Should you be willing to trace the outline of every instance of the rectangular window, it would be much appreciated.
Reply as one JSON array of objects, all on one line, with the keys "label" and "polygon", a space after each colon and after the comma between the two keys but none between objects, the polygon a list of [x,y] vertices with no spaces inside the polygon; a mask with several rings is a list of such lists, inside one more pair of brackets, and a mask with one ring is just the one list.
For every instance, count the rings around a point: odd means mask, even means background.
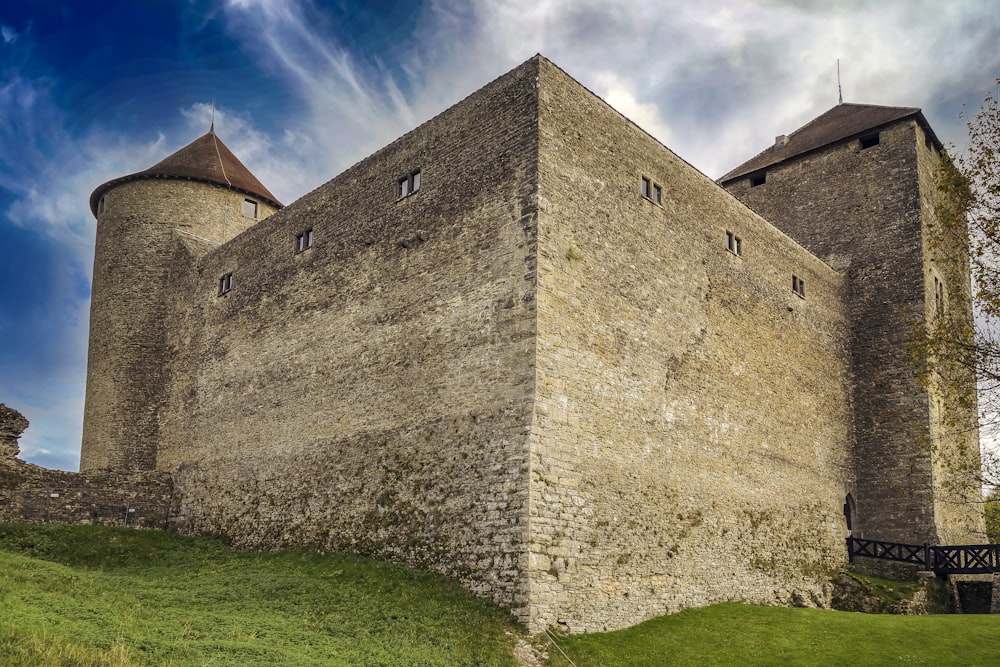
[{"label": "rectangular window", "polygon": [[806,295],[805,292],[804,280],[794,275],[792,277],[792,288],[793,292],[801,298],[805,298]]},{"label": "rectangular window", "polygon": [[726,242],[727,250],[738,256],[742,255],[742,240],[731,231],[726,231]]},{"label": "rectangular window", "polygon": [[242,207],[242,212],[245,217],[256,219],[257,215],[258,207],[257,202],[251,199],[244,199]]},{"label": "rectangular window", "polygon": [[860,138],[860,147],[862,150],[870,148],[879,145],[880,138],[878,133],[874,133],[876,134],[866,136]]},{"label": "rectangular window", "polygon": [[655,183],[649,178],[643,176],[641,179],[641,193],[643,197],[658,205],[662,205],[662,189],[660,185]]},{"label": "rectangular window", "polygon": [[225,294],[232,289],[233,285],[233,273],[228,273],[219,278],[219,295]]},{"label": "rectangular window", "polygon": [[421,174],[420,170],[416,170],[405,177],[398,180],[398,186],[397,190],[398,194],[398,198],[402,198],[414,193],[420,189],[421,181]]},{"label": "rectangular window", "polygon": [[749,180],[750,182],[750,187],[757,187],[766,183],[766,172],[755,175],[751,176]]},{"label": "rectangular window", "polygon": [[99,215],[104,213],[105,212],[106,204],[105,196],[102,196],[99,201],[98,206],[98,213]]},{"label": "rectangular window", "polygon": [[302,252],[312,246],[313,240],[313,229],[311,228],[297,235],[296,240],[296,252]]}]

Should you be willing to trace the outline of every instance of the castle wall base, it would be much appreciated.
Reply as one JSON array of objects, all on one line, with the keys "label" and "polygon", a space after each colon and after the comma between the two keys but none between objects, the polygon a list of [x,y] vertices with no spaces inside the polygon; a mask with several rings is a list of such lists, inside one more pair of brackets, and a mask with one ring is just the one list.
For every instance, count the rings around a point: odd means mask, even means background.
[{"label": "castle wall base", "polygon": [[0,522],[91,524],[167,529],[173,498],[173,486],[170,474],[161,472],[125,473],[98,471],[79,473],[45,469],[16,459],[18,438],[29,423],[15,411],[0,404]]}]

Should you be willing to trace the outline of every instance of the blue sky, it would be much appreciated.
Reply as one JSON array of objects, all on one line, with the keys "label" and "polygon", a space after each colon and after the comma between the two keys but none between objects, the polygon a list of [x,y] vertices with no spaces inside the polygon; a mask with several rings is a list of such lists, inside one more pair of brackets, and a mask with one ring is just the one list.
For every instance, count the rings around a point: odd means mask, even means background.
[{"label": "blue sky", "polygon": [[207,131],[214,101],[217,134],[278,198],[289,203],[373,151],[540,51],[713,179],[837,103],[836,59],[840,57],[845,102],[921,107],[940,137],[961,149],[965,142],[962,108],[975,109],[1000,75],[1000,7],[992,0],[844,0],[729,0],[618,2],[594,0],[430,0],[420,1],[194,0],[57,1],[23,0],[0,7],[0,401],[22,412],[32,424],[21,440],[21,458],[48,467],[76,470],[79,457],[95,222],[88,209],[89,192],[109,179],[144,169]]}]

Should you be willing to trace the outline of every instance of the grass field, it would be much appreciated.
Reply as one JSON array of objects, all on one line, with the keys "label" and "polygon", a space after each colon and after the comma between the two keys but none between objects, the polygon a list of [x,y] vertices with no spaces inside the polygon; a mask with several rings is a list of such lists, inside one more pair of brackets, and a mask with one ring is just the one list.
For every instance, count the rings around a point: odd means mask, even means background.
[{"label": "grass field", "polygon": [[[913,616],[874,615],[825,610],[763,607],[729,603],[689,610],[655,619],[623,631],[566,637],[557,641],[577,667],[613,665],[644,666],[680,665],[797,666],[881,666],[885,665],[1000,666],[1000,615],[947,615]],[[552,667],[571,665],[554,648],[550,651]]]},{"label": "grass field", "polygon": [[439,576],[361,558],[296,551],[252,554],[232,551],[216,540],[185,538],[153,531],[121,530],[83,526],[26,526],[0,524],[0,665],[214,665],[513,665],[514,626],[504,612],[476,598]]},{"label": "grass field", "polygon": [[[297,551],[256,554],[232,551],[221,542],[146,531],[77,526],[32,526],[0,524],[0,664],[21,667],[47,666],[230,665],[348,665],[355,666],[514,665],[513,648],[521,633],[505,612],[475,598],[444,578],[362,558]],[[732,603],[685,611],[618,632],[555,638],[569,660],[547,642],[552,666],[769,665],[1000,665],[1000,616],[953,615],[909,617],[753,606]]]}]

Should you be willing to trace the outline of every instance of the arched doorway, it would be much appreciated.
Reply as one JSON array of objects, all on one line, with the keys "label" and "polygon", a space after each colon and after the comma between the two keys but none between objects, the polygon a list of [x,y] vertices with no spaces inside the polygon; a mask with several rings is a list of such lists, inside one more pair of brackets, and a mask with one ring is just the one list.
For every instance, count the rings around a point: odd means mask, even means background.
[{"label": "arched doorway", "polygon": [[844,513],[849,535],[853,535],[853,527],[855,522],[856,512],[856,506],[852,494],[848,493],[845,499],[844,508]]}]

